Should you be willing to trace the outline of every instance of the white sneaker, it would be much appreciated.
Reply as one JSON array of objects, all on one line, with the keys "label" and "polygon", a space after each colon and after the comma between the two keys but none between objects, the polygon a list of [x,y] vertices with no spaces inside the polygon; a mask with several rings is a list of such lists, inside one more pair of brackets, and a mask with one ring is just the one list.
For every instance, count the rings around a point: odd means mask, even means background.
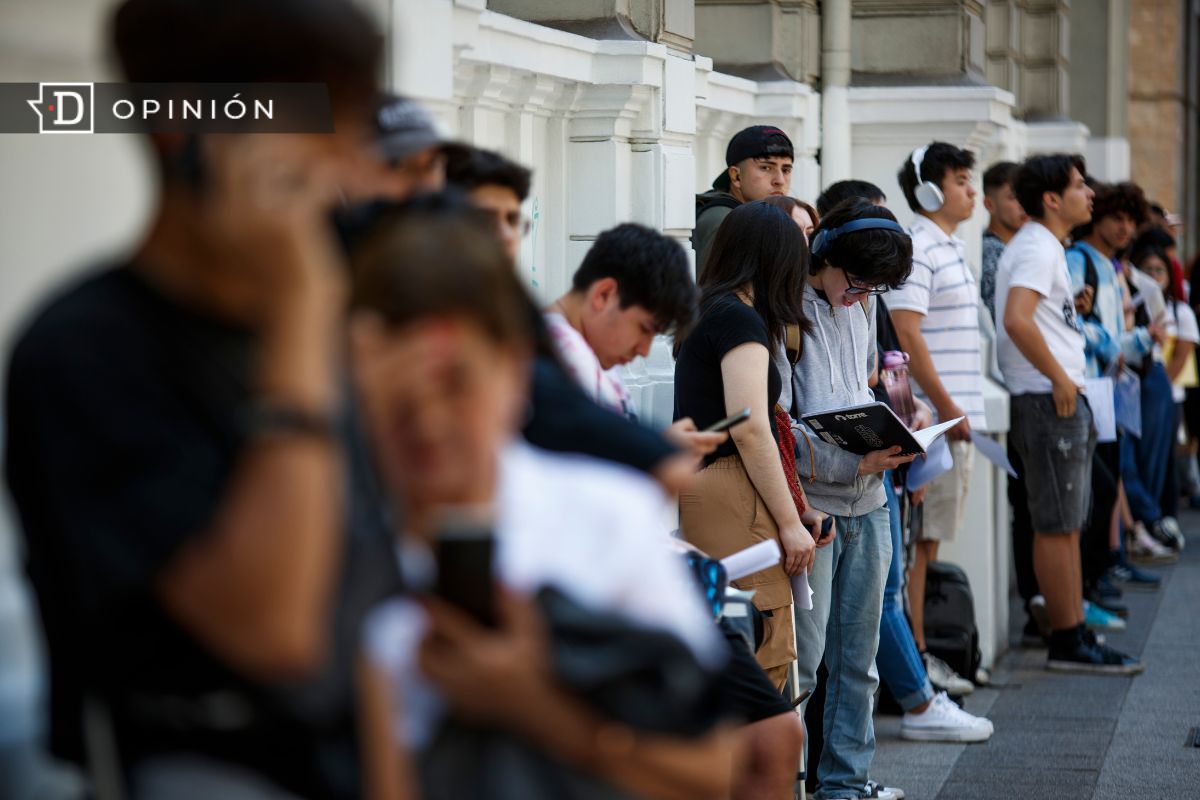
[{"label": "white sneaker", "polygon": [[863,797],[875,800],[903,800],[906,796],[904,790],[897,787],[886,787],[870,779],[865,786],[866,793]]},{"label": "white sneaker", "polygon": [[960,696],[972,693],[975,687],[973,683],[959,675],[941,659],[929,653],[922,654],[928,678],[935,689],[944,691],[950,694]]},{"label": "white sneaker", "polygon": [[1168,540],[1164,543],[1167,548],[1179,552],[1183,551],[1185,544],[1185,539],[1176,517],[1165,516],[1155,524],[1162,536]]},{"label": "white sneaker", "polygon": [[980,742],[988,740],[994,732],[993,724],[987,718],[975,716],[959,708],[944,692],[939,692],[923,713],[917,714],[909,712],[903,715],[900,732],[902,739],[919,741],[966,742]]},{"label": "white sneaker", "polygon": [[1143,563],[1168,563],[1178,560],[1178,555],[1170,549],[1161,544],[1148,532],[1143,523],[1136,522],[1130,537],[1130,555],[1132,560]]}]

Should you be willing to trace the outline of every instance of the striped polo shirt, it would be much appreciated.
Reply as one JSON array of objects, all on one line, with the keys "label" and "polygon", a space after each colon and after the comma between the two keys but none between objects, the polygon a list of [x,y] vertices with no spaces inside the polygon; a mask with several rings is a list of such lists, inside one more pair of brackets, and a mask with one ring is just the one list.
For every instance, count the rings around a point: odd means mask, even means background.
[{"label": "striped polo shirt", "polygon": [[[948,235],[926,216],[918,215],[909,230],[913,249],[913,270],[906,283],[886,296],[886,304],[891,311],[908,310],[924,314],[921,331],[942,384],[956,403],[967,415],[972,427],[981,427],[985,424],[978,311],[980,296],[976,281],[965,260],[965,244],[961,239]],[[914,379],[913,384],[915,394],[928,403],[928,398]]]}]

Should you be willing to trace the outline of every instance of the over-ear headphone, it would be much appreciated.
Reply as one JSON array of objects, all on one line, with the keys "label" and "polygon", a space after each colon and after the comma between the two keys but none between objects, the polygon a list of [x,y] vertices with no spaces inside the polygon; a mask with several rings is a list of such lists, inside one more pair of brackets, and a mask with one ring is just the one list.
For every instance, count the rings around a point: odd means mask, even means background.
[{"label": "over-ear headphone", "polygon": [[813,238],[810,248],[811,255],[824,258],[839,237],[854,232],[873,229],[888,230],[907,235],[907,231],[897,222],[884,218],[872,217],[853,220],[839,227],[827,230],[819,230]]},{"label": "over-ear headphone", "polygon": [[944,205],[944,196],[939,186],[931,181],[924,180],[921,175],[921,168],[928,146],[922,146],[913,151],[910,159],[913,163],[917,184],[914,190],[914,196],[922,209],[931,213],[937,212]]}]

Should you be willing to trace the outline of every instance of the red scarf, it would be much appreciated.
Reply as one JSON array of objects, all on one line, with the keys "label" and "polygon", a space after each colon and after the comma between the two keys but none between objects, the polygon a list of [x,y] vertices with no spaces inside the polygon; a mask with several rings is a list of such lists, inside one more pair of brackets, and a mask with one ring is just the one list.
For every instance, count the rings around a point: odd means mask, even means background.
[{"label": "red scarf", "polygon": [[791,427],[791,419],[785,410],[777,404],[774,411],[774,420],[777,433],[777,439],[783,467],[789,490],[798,513],[802,515],[807,508],[803,493],[800,485],[795,458],[796,440]]}]

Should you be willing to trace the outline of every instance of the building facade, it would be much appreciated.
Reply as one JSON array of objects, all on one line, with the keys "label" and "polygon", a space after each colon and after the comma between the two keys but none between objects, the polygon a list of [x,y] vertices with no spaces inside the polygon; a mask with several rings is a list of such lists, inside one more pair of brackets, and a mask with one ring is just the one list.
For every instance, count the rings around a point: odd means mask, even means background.
[{"label": "building facade", "polygon": [[[913,148],[937,138],[974,150],[980,166],[1037,152],[1068,150],[1086,153],[1092,173],[1106,180],[1132,178],[1185,222],[1182,253],[1192,254],[1200,212],[1197,195],[1197,77],[1200,0],[513,0],[359,0],[375,13],[388,34],[387,84],[422,100],[456,138],[499,150],[536,170],[527,211],[534,225],[522,249],[520,268],[527,286],[544,302],[559,295],[596,234],[624,220],[652,225],[687,244],[694,224],[694,198],[723,168],[724,145],[733,133],[749,124],[770,123],[787,130],[797,149],[793,194],[811,201],[831,181],[854,176],[880,184],[901,221],[910,219],[894,175]],[[0,276],[0,344],[7,353],[16,326],[45,289],[98,253],[126,248],[144,224],[153,180],[139,142],[130,136],[40,137],[30,135],[0,140],[0,233],[8,260]],[[0,67],[5,81],[112,80],[102,37],[114,0],[9,0],[0,32]],[[968,516],[978,527],[943,549],[943,558],[964,564],[974,585],[985,663],[1006,646],[1009,546],[1004,480],[994,469],[978,469]],[[645,418],[661,425],[671,416],[673,364],[664,342],[631,367],[627,376]],[[31,648],[9,648],[0,685],[0,746],[30,726]],[[0,630],[11,641],[32,636],[10,525],[0,524]],[[1002,437],[1007,425],[1007,398],[999,386],[989,385],[988,430]],[[960,232],[976,265],[986,216],[981,206]]]},{"label": "building facade", "polygon": [[[724,144],[741,127],[767,122],[787,130],[797,147],[793,194],[810,201],[833,180],[855,176],[881,185],[901,222],[911,219],[896,181],[896,172],[911,150],[936,138],[971,149],[980,165],[1065,149],[1086,154],[1091,172],[1103,180],[1137,179],[1151,196],[1189,221],[1195,221],[1195,84],[1197,0],[646,0],[374,0],[373,5],[389,26],[392,55],[388,77],[397,91],[421,98],[457,138],[499,150],[535,168],[534,187],[527,210],[534,224],[519,267],[531,291],[547,302],[565,290],[575,266],[598,233],[626,219],[656,227],[687,244],[694,221],[694,199],[724,167]],[[1006,645],[1009,547],[1004,476],[983,468],[976,475],[968,518],[984,522],[942,554],[967,568],[977,599],[986,664]],[[645,419],[664,425],[671,416],[673,364],[665,341],[629,368],[626,376]],[[1002,437],[1008,424],[1007,396],[999,386],[988,383],[988,430]],[[976,266],[986,215],[980,203],[974,218],[959,229]]]}]

